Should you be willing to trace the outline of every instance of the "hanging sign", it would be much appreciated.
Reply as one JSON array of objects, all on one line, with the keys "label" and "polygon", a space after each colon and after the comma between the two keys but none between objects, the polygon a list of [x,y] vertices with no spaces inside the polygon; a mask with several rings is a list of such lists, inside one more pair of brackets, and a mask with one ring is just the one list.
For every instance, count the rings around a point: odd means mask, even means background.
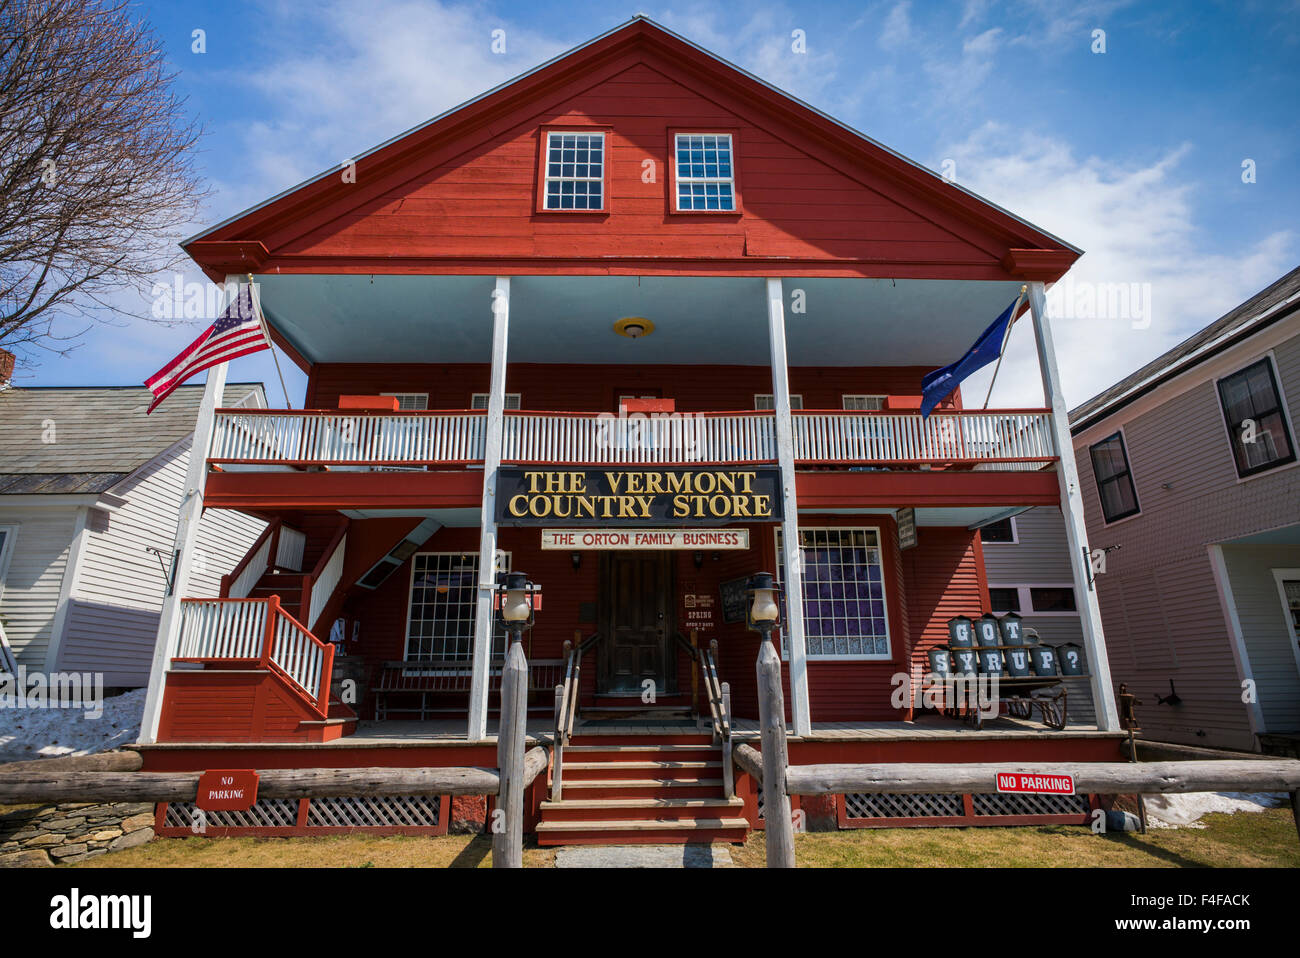
[{"label": "hanging sign", "polygon": [[543,529],[541,535],[541,549],[548,550],[608,549],[613,550],[747,550],[749,546],[749,530],[742,529]]},{"label": "hanging sign", "polygon": [[208,770],[200,776],[196,800],[197,807],[206,811],[244,811],[250,809],[257,800],[259,777],[255,770]]},{"label": "hanging sign", "polygon": [[734,468],[697,468],[685,467],[581,469],[515,468],[499,469],[495,504],[499,526],[558,524],[587,527],[671,526],[675,527],[756,521],[774,521],[782,518],[782,494],[779,468],[772,467]]},{"label": "hanging sign", "polygon": [[996,788],[998,792],[1075,795],[1075,787],[1073,777],[1069,775],[1045,773],[1006,773],[998,772],[996,776]]},{"label": "hanging sign", "polygon": [[917,542],[917,534],[915,520],[915,508],[903,508],[896,511],[896,521],[899,547],[900,551],[916,546]]}]

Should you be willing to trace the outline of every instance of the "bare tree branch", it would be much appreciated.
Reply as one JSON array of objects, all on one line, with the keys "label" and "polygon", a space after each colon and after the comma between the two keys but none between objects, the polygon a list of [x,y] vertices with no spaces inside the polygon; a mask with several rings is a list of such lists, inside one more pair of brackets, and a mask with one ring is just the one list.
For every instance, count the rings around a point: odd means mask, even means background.
[{"label": "bare tree branch", "polygon": [[52,320],[70,316],[90,324],[111,322],[116,311],[109,303],[124,290],[143,294],[158,273],[179,268],[184,256],[175,245],[186,225],[193,222],[206,192],[193,161],[201,130],[173,89],[175,74],[168,68],[160,41],[145,22],[132,15],[127,0],[0,0],[0,347],[46,348],[65,353],[68,337],[53,334]]}]

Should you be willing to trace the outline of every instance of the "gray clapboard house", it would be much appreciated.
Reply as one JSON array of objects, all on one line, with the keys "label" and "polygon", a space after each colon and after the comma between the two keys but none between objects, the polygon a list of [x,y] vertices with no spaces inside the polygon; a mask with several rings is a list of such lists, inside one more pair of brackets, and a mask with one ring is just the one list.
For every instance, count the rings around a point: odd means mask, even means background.
[{"label": "gray clapboard house", "polygon": [[[165,583],[163,564],[150,547],[170,556],[203,386],[180,386],[151,416],[144,415],[152,397],[144,387],[7,387],[0,382],[0,619],[18,664],[34,671],[102,672],[105,687],[129,688],[147,685]],[[264,522],[226,509],[204,514],[199,533],[199,559],[190,589],[195,595],[218,596],[221,578],[245,555],[264,527]],[[228,384],[222,405],[266,408],[261,384]]]},{"label": "gray clapboard house", "polygon": [[[980,527],[982,549],[992,612],[999,615],[1014,612],[1022,617],[1024,629],[1033,629],[1042,645],[1058,646],[1074,643],[1087,663],[1086,645],[1072,575],[1063,516],[1058,507],[1037,507]],[[1065,678],[1069,724],[1094,724],[1096,719],[1089,682],[1086,678]]]},{"label": "gray clapboard house", "polygon": [[1095,576],[1113,680],[1127,683],[1143,704],[1138,714],[1146,737],[1167,742],[1294,753],[1300,738],[1300,476],[1296,450],[1296,426],[1300,421],[1300,269],[1296,269],[1218,320],[1071,412],[1070,420],[1086,511],[1089,548],[1106,552],[1105,571]]}]

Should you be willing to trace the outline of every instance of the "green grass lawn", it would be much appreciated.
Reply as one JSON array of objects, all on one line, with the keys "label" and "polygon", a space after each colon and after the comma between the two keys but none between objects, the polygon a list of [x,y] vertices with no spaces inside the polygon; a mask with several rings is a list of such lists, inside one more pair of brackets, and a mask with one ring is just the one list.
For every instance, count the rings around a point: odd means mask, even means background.
[{"label": "green grass lawn", "polygon": [[[1202,821],[1208,828],[1152,829],[1145,835],[1118,832],[1098,837],[1082,826],[991,828],[866,829],[797,835],[796,857],[800,867],[1040,867],[1300,867],[1300,840],[1289,808],[1253,813],[1208,815]],[[353,836],[283,839],[160,839],[138,848],[90,860],[75,867],[491,867],[491,841],[488,837],[459,835],[434,838]],[[731,846],[732,859],[741,867],[763,867],[764,835],[756,831],[745,846]],[[524,867],[550,867],[555,850],[525,846]]]}]

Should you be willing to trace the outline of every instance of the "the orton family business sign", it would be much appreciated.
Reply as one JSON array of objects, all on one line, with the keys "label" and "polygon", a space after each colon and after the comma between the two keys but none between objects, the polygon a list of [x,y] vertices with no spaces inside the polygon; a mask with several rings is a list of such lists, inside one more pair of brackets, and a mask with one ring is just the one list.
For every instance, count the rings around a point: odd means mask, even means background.
[{"label": "the orton family business sign", "polygon": [[551,525],[614,527],[715,525],[756,520],[771,521],[782,519],[780,472],[778,468],[681,468],[541,469],[500,468],[496,492],[498,524],[508,526]]}]

